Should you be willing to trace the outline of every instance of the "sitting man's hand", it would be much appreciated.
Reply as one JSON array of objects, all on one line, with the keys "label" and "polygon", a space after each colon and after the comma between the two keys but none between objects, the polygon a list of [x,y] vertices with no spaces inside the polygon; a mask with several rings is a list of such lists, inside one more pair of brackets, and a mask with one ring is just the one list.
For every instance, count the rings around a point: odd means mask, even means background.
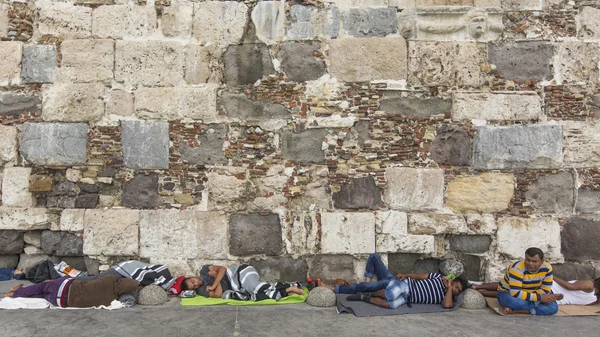
[{"label": "sitting man's hand", "polygon": [[212,285],[210,285],[206,287],[206,290],[209,291],[214,291],[216,288],[216,286]]},{"label": "sitting man's hand", "polygon": [[406,278],[406,276],[400,273],[399,272],[396,276],[396,277],[398,280],[402,280]]},{"label": "sitting man's hand", "polygon": [[541,297],[541,302],[548,304],[552,303],[556,301],[556,297],[554,295],[542,294]]}]

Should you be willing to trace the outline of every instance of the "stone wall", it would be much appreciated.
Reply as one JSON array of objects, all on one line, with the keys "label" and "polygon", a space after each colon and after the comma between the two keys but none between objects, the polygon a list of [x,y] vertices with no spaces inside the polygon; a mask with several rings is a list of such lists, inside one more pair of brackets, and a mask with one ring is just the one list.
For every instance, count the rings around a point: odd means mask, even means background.
[{"label": "stone wall", "polygon": [[26,267],[53,256],[94,272],[129,257],[168,265],[177,273],[195,273],[203,263],[253,263],[267,279],[303,279],[308,275],[359,280],[368,253],[382,253],[394,272],[437,270],[443,260],[460,260],[469,279],[497,280],[506,264],[521,257],[528,246],[542,247],[560,276],[600,277],[600,100],[600,1],[418,0],[193,1],[179,0],[1,0],[0,5],[0,129],[0,267]]}]

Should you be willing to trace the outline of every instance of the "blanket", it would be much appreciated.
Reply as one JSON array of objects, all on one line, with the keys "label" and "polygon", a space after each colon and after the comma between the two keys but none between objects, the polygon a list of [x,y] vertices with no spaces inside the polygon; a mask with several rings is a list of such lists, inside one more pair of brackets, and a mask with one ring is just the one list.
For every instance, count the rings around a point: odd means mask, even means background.
[{"label": "blanket", "polygon": [[[596,316],[598,311],[600,313],[600,304],[583,306],[585,305],[558,305],[559,311],[554,316],[562,317],[569,316]],[[500,315],[505,316],[501,311],[501,307],[497,299],[498,298],[485,297],[488,307],[495,312]],[[526,313],[515,313],[506,315],[507,316],[530,316]]]},{"label": "blanket", "polygon": [[217,298],[208,298],[201,296],[196,296],[192,298],[182,298],[181,303],[182,306],[206,306],[223,305],[242,306],[265,305],[274,305],[293,304],[305,302],[308,295],[308,289],[305,287],[303,288],[305,295],[300,295],[296,294],[278,299],[280,300],[268,299],[259,301],[227,299]]},{"label": "blanket", "polygon": [[346,298],[350,294],[337,294],[337,313],[343,313],[347,312],[353,314],[358,317],[377,316],[402,315],[405,314],[428,313],[453,311],[462,305],[464,293],[459,294],[451,309],[444,309],[440,304],[420,304],[412,303],[412,308],[403,305],[395,309],[389,309],[381,307],[368,303],[360,301],[347,301]]},{"label": "blanket", "polygon": [[14,298],[10,297],[8,298],[2,298],[0,301],[0,309],[44,309],[48,308],[53,309],[65,309],[69,310],[82,309],[100,309],[113,310],[123,308],[124,306],[120,301],[114,300],[112,301],[110,306],[100,306],[85,308],[79,308],[71,307],[63,308],[55,306],[46,300],[42,298]]}]

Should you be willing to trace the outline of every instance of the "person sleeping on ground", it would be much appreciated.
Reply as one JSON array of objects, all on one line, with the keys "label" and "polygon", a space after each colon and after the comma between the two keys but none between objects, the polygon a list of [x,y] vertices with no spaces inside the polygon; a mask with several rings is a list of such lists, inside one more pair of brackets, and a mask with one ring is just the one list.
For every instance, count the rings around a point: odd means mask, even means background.
[{"label": "person sleeping on ground", "polygon": [[[247,300],[258,301],[268,299],[273,299],[278,300],[284,297],[294,294],[305,295],[298,282],[286,283],[282,283],[278,282],[271,284],[261,281],[258,273],[254,267],[244,264],[226,268],[222,266],[212,265],[205,265],[201,268],[199,282],[199,286],[196,291],[200,296],[227,299]],[[183,282],[183,290],[186,290],[188,286],[187,279]]]}]

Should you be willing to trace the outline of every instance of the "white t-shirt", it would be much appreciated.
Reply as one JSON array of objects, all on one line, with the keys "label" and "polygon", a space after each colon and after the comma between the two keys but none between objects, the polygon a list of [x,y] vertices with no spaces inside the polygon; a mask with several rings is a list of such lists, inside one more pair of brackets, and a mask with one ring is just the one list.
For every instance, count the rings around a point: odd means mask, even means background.
[{"label": "white t-shirt", "polygon": [[[594,291],[588,293],[581,290],[568,290],[563,287],[554,280],[552,287],[552,292],[555,293],[563,294],[564,298],[556,303],[559,305],[565,305],[569,304],[580,305],[586,305],[594,303],[597,301],[597,297],[594,295]],[[577,282],[574,280],[567,282],[571,283]]]}]

